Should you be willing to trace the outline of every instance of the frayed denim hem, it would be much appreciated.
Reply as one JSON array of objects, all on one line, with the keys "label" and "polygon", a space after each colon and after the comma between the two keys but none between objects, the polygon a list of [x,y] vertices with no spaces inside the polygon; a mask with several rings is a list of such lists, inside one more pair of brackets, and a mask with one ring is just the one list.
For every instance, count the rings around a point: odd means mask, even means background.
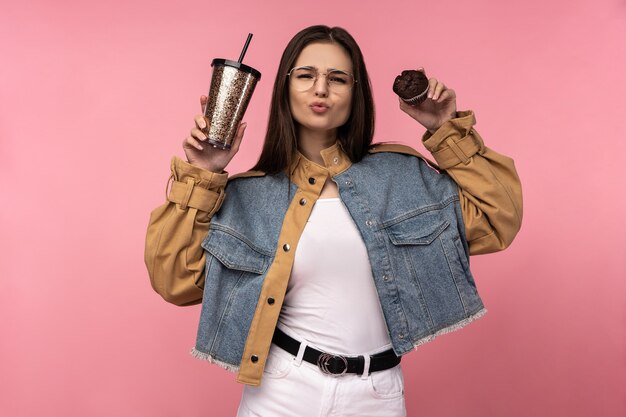
[{"label": "frayed denim hem", "polygon": [[234,365],[224,362],[218,360],[206,353],[200,351],[193,347],[190,353],[193,357],[198,359],[207,361],[210,363],[215,364],[231,372],[236,372],[239,370],[239,366]]},{"label": "frayed denim hem", "polygon": [[437,337],[441,335],[456,331],[464,327],[473,321],[478,319],[485,315],[487,311],[484,307],[481,310],[470,316],[454,324],[439,330],[433,334],[429,335],[414,342],[414,350],[420,346],[433,340]]}]

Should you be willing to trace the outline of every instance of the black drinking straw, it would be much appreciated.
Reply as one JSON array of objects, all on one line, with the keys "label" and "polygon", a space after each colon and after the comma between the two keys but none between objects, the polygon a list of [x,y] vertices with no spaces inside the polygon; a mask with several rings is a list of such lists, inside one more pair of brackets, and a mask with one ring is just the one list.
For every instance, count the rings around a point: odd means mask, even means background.
[{"label": "black drinking straw", "polygon": [[249,33],[246,41],[240,56],[238,60],[238,63],[242,63],[243,59],[245,55],[250,42],[253,35],[252,33]]}]

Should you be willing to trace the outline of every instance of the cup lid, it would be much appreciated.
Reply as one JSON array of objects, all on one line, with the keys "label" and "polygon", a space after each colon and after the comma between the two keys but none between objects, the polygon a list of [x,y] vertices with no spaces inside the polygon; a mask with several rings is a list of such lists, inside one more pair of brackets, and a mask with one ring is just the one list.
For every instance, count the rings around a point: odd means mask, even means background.
[{"label": "cup lid", "polygon": [[211,66],[219,65],[235,67],[242,71],[252,74],[258,81],[261,77],[261,73],[257,70],[251,67],[239,62],[225,59],[216,58],[212,60]]}]

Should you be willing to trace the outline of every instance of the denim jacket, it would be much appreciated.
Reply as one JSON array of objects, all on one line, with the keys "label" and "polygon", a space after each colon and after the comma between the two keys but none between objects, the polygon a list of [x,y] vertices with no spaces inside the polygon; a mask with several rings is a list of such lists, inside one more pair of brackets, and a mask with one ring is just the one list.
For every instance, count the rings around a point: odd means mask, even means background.
[{"label": "denim jacket", "polygon": [[[361,161],[352,164],[338,143],[322,151],[323,167],[299,155],[289,171],[273,175],[256,172],[231,177],[224,189],[208,194],[212,184],[221,180],[205,172],[204,187],[198,186],[203,180],[202,175],[193,177],[193,168],[178,160],[173,163],[174,184],[166,205],[175,206],[177,211],[193,209],[194,188],[201,188],[205,198],[195,200],[204,202],[208,229],[202,236],[203,267],[196,265],[204,279],[194,278],[195,299],[173,300],[176,295],[163,289],[174,285],[160,282],[171,278],[156,278],[154,257],[176,256],[177,251],[152,249],[153,258],[146,257],[155,289],[176,304],[193,304],[201,293],[202,305],[194,355],[239,373],[237,381],[253,385],[259,384],[286,289],[300,235],[325,182],[332,180],[337,184],[340,196],[359,231],[367,249],[375,285],[395,354],[403,355],[438,335],[458,329],[486,313],[469,266],[469,253],[484,253],[502,249],[509,245],[521,225],[521,190],[512,160],[485,147],[474,128],[474,115],[468,111],[432,135],[426,134],[423,140],[443,170],[435,170],[414,149],[401,145],[375,145]],[[162,221],[153,213],[151,225]],[[165,226],[161,225],[160,241]],[[193,181],[181,181],[185,176]]]}]

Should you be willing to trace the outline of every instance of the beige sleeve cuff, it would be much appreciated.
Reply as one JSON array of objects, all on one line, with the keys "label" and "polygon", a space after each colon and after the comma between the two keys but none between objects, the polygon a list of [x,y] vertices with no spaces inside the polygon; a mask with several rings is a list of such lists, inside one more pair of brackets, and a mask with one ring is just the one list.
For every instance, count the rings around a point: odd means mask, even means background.
[{"label": "beige sleeve cuff", "polygon": [[457,117],[446,122],[433,134],[427,131],[424,135],[422,139],[424,145],[431,153],[440,168],[445,170],[461,163],[467,165],[474,154],[483,152],[485,147],[482,139],[473,127],[476,122],[474,114],[471,110],[457,112]]},{"label": "beige sleeve cuff", "polygon": [[227,182],[228,176],[228,172],[220,173],[214,173],[192,165],[184,161],[177,157],[173,157],[171,161],[171,188],[167,198],[170,202],[175,203],[183,210],[191,207],[207,213],[211,216],[219,209],[224,197],[224,188]]},{"label": "beige sleeve cuff", "polygon": [[194,179],[195,186],[196,185],[206,189],[217,189],[222,188],[226,185],[228,177],[228,172],[219,173],[215,173],[192,165],[175,156],[171,159],[171,168],[173,180],[185,183],[188,178]]}]

